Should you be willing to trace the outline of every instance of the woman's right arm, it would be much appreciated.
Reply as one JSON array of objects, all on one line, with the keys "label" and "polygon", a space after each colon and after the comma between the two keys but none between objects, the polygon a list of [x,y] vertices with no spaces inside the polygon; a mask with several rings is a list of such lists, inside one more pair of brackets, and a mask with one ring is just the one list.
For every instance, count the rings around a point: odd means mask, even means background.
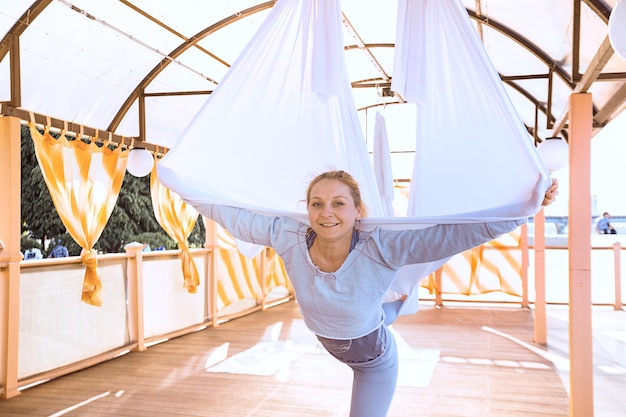
[{"label": "woman's right arm", "polygon": [[280,217],[273,217],[260,215],[245,209],[227,206],[202,203],[194,203],[193,207],[204,216],[215,221],[231,233],[236,238],[240,240],[265,246],[272,246],[271,241],[271,237],[275,229],[280,221]]}]

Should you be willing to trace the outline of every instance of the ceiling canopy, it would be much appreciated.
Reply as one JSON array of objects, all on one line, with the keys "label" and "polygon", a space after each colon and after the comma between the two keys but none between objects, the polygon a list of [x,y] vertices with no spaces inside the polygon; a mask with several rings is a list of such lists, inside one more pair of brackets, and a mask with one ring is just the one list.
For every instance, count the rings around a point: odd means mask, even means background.
[{"label": "ceiling canopy", "polygon": [[[32,112],[41,124],[47,115],[56,127],[68,122],[86,127],[85,133],[93,135],[91,128],[98,129],[101,136],[111,132],[117,136],[132,137],[166,148],[172,146],[274,6],[274,1],[242,0],[215,1],[193,0],[11,0],[0,4],[0,101],[3,114],[13,114],[28,120]],[[529,131],[540,141],[549,136],[568,136],[568,97],[573,92],[589,92],[593,95],[595,133],[623,110],[626,100],[626,60],[614,53],[608,38],[608,19],[618,0],[529,0],[522,2],[503,0],[463,0],[464,5],[519,115]],[[357,108],[362,113],[385,106],[404,102],[404,98],[390,90],[395,38],[396,0],[342,0],[346,62]]]}]

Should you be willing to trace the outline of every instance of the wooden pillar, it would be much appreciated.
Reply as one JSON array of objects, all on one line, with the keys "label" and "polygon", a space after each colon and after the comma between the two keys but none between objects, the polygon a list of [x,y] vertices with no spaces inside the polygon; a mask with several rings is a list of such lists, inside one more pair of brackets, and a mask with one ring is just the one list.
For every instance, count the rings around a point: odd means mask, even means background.
[{"label": "wooden pillar", "polygon": [[443,266],[442,266],[435,271],[435,305],[439,307],[443,307],[442,294],[442,272]]},{"label": "wooden pillar", "polygon": [[128,256],[127,259],[128,300],[129,330],[131,341],[137,345],[136,350],[143,351],[147,349],[145,345],[144,311],[143,270],[143,244],[136,242],[126,244],[124,248]]},{"label": "wooden pillar", "polygon": [[614,262],[614,284],[615,298],[614,309],[620,311],[623,307],[621,296],[621,243],[617,242],[613,244]]},{"label": "wooden pillar", "polygon": [[219,324],[217,314],[217,297],[218,293],[217,270],[217,261],[216,263],[217,251],[219,250],[217,236],[217,224],[211,219],[205,218],[205,234],[206,232],[204,247],[209,249],[207,268],[209,274],[206,287],[207,287],[207,302],[208,316],[213,327],[217,327]]},{"label": "wooden pillar", "polygon": [[522,297],[521,308],[529,308],[529,298],[528,275],[529,255],[528,232],[528,225],[524,223],[521,227],[521,233],[520,246],[522,258],[521,272],[522,290]]},{"label": "wooden pillar", "polygon": [[4,248],[0,250],[0,392],[2,398],[11,398],[21,394],[18,390],[18,370],[20,283],[20,262],[23,258],[20,248],[21,216],[21,135],[20,120],[14,117],[0,116],[0,240]]},{"label": "wooden pillar", "polygon": [[570,166],[569,235],[568,239],[569,255],[569,345],[570,371],[570,417],[594,417],[594,407],[593,361],[592,352],[591,275],[591,206],[590,183],[590,144],[592,128],[592,96],[588,93],[577,93],[570,96],[569,104],[570,126],[569,148],[570,152]]},{"label": "wooden pillar", "polygon": [[545,214],[542,208],[534,217],[534,251],[535,265],[534,269],[535,277],[535,292],[534,329],[534,342],[543,345],[547,344],[547,324],[545,284]]}]

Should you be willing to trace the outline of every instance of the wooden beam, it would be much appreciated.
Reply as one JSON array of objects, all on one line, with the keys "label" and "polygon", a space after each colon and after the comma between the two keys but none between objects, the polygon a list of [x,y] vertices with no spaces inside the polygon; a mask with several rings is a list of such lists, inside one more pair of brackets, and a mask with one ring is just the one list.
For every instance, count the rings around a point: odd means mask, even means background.
[{"label": "wooden beam", "polygon": [[25,122],[31,121],[31,113],[34,118],[36,124],[40,126],[48,126],[55,130],[61,131],[65,130],[71,135],[77,135],[82,131],[84,136],[94,138],[98,138],[98,142],[105,142],[110,138],[112,144],[119,146],[125,146],[130,148],[137,147],[141,147],[153,152],[163,154],[170,149],[143,141],[136,137],[127,137],[104,130],[78,124],[60,119],[48,117],[48,116],[13,107],[7,103],[0,103],[0,115],[17,117]]}]

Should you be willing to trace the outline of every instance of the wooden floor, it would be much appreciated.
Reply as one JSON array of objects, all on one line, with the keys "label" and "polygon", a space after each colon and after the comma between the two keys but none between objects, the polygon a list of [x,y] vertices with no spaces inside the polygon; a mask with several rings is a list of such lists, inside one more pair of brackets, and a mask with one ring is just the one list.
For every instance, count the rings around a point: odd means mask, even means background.
[{"label": "wooden floor", "polygon": [[[304,327],[295,302],[288,303],[154,346],[143,352],[134,352],[91,368],[24,390],[21,395],[9,400],[0,400],[0,416],[55,416],[129,416],[294,417],[313,416],[336,417],[348,415],[351,380],[350,371],[321,350],[314,336]],[[531,311],[517,308],[488,308],[448,307],[444,308],[424,307],[420,313],[400,318],[393,326],[400,349],[401,379],[388,417],[485,417],[489,416],[528,417],[569,416],[567,394],[552,363],[523,343],[532,345],[533,329]]]}]

